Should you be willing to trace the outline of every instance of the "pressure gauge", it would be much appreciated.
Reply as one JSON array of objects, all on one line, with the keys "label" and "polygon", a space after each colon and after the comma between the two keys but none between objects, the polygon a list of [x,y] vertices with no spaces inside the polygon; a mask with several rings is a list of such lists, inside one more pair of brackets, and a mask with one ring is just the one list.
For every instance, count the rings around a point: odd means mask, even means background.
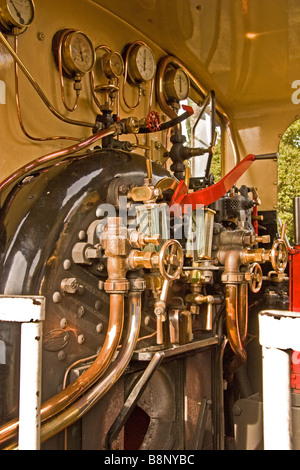
[{"label": "pressure gauge", "polygon": [[[67,34],[62,44],[62,65],[65,72],[68,76],[73,78],[76,74],[81,76],[91,71],[94,66],[96,58],[95,51],[92,43],[88,37],[82,32],[75,30],[71,30],[71,32]],[[60,38],[63,33],[65,31],[60,32]],[[53,52],[57,54],[57,51]]]},{"label": "pressure gauge", "polygon": [[132,50],[129,56],[128,61],[128,74],[131,81],[135,83],[139,83],[151,80],[154,76],[155,72],[155,60],[152,52],[150,48],[143,44],[137,44]]},{"label": "pressure gauge", "polygon": [[123,74],[124,70],[124,63],[122,57],[119,53],[115,52],[108,52],[103,56],[102,61],[103,70],[107,78],[118,78]]},{"label": "pressure gauge", "polygon": [[27,27],[32,23],[34,16],[34,12],[35,8],[34,5],[33,0],[0,0],[0,22],[7,32],[13,32],[14,28],[16,28],[21,31]]},{"label": "pressure gauge", "polygon": [[167,100],[172,100],[179,101],[184,100],[188,97],[190,85],[189,78],[187,74],[180,68],[174,69],[167,72],[165,76],[164,83],[164,92]]}]

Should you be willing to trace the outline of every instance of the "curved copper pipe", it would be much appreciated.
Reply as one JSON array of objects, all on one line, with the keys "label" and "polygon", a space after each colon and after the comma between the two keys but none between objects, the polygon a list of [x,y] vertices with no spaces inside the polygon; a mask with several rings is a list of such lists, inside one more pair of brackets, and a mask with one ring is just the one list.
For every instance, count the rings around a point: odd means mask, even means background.
[{"label": "curved copper pipe", "polygon": [[[157,69],[156,86],[156,90],[157,98],[159,105],[164,113],[171,118],[173,118],[177,116],[176,112],[169,106],[165,98],[163,90],[163,83],[164,75],[166,70],[169,65],[174,65],[183,69],[184,71],[189,77],[191,85],[203,98],[208,94],[207,90],[203,87],[197,79],[178,58],[172,55],[168,55],[161,60],[159,64]],[[235,164],[237,164],[240,160],[237,149],[237,146],[232,132],[232,128],[230,120],[224,109],[217,103],[216,106],[216,110],[223,123],[225,127],[231,143],[232,149],[234,153]]]},{"label": "curved copper pipe", "polygon": [[228,339],[231,347],[234,353],[240,357],[243,362],[246,360],[246,353],[243,344],[240,331],[245,332],[246,330],[245,325],[240,325],[239,322],[241,315],[239,314],[238,289],[238,284],[227,284],[225,288],[226,315],[226,322]]},{"label": "curved copper pipe", "polygon": [[90,388],[87,393],[70,407],[49,421],[42,425],[41,430],[41,442],[43,442],[72,424],[82,417],[86,413],[104,396],[117,381],[124,372],[128,365],[135,349],[139,334],[141,318],[141,292],[130,292],[128,296],[129,298],[129,323],[126,337],[124,341],[124,345],[115,361],[111,367],[107,372],[94,387]]},{"label": "curved copper pipe", "polygon": [[78,107],[80,90],[77,91],[75,100],[74,104],[72,108],[67,105],[66,100],[64,82],[63,72],[62,59],[62,48],[63,42],[67,35],[78,30],[70,29],[66,29],[62,34],[59,41],[58,48],[58,66],[60,82],[61,90],[61,95],[62,101],[66,109],[70,112],[74,112],[77,108]]},{"label": "curved copper pipe", "polygon": [[[41,421],[51,418],[60,412],[72,403],[100,378],[107,369],[111,362],[119,344],[122,335],[124,316],[124,294],[119,293],[117,294],[110,294],[110,309],[109,322],[106,337],[103,345],[96,359],[93,363],[78,379],[56,395],[44,403],[41,408]],[[0,428],[0,443],[3,443],[16,435],[18,428],[18,420],[13,420]]]},{"label": "curved copper pipe", "polygon": [[11,55],[17,63],[24,74],[34,88],[49,110],[58,118],[64,122],[71,124],[80,126],[93,128],[95,124],[82,121],[77,121],[66,117],[56,110],[44,93],[36,81],[30,73],[27,68],[19,57],[15,52],[6,39],[2,32],[0,32],[0,40]]},{"label": "curved copper pipe", "polygon": [[83,140],[78,143],[71,146],[45,155],[38,158],[26,164],[0,183],[0,192],[8,184],[22,177],[26,172],[30,170],[34,170],[39,164],[50,161],[58,157],[67,156],[84,149],[88,147],[104,137],[115,134],[116,130],[114,126],[99,131],[93,135]]},{"label": "curved copper pipe", "polygon": [[[79,141],[79,139],[74,137],[63,136],[43,137],[38,138],[31,135],[27,132],[23,123],[20,103],[19,80],[18,65],[16,60],[14,64],[15,72],[15,98],[19,123],[22,131],[26,137],[32,140],[40,142],[46,141],[59,140],[63,139],[64,140],[68,140]],[[15,53],[18,54],[18,36],[15,36],[14,41]]]},{"label": "curved copper pipe", "polygon": [[[226,312],[226,322],[228,339],[231,347],[235,354],[244,362],[246,359],[246,353],[244,349],[244,344],[247,336],[248,320],[248,284],[245,282],[237,282],[231,281],[226,284],[225,292]],[[219,255],[219,259],[225,267],[224,274],[230,275],[234,277],[239,275],[242,262],[243,251],[239,249],[222,250]]]}]

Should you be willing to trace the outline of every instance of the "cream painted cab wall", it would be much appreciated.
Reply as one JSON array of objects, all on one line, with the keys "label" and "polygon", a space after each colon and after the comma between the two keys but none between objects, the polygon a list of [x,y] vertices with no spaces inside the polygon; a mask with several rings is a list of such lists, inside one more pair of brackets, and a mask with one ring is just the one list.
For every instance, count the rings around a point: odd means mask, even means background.
[{"label": "cream painted cab wall", "polygon": [[[24,33],[19,35],[18,55],[54,107],[62,114],[70,119],[94,123],[99,110],[92,99],[88,74],[83,77],[79,105],[75,112],[70,113],[63,107],[59,76],[52,52],[52,40],[57,31],[69,28],[80,30],[88,35],[95,48],[100,45],[107,45],[113,50],[121,53],[125,46],[137,40],[145,41],[152,50],[157,61],[166,53],[130,26],[91,1],[81,0],[67,0],[61,1],[35,0],[35,17],[33,22]],[[0,139],[1,156],[0,163],[0,180],[2,181],[18,168],[31,161],[47,153],[69,146],[72,142],[65,140],[35,142],[24,135],[18,121],[15,99],[14,61],[4,46],[0,42],[0,120],[1,124]],[[39,138],[57,136],[66,136],[80,139],[91,135],[91,129],[62,122],[52,114],[20,70],[19,79],[20,101],[23,123],[26,130],[31,136]],[[141,119],[147,116],[149,109],[150,83],[146,82],[142,87],[141,104],[132,111],[125,106],[121,96],[120,103],[120,117],[136,116]],[[152,143],[144,136],[139,136],[139,144],[149,146],[152,150],[151,155],[153,159],[160,159],[164,147],[159,144],[165,144],[166,134],[151,136]],[[106,81],[99,64],[103,52],[99,51],[95,68],[95,85],[102,84]],[[66,101],[70,107],[74,101],[73,81],[65,79]],[[135,105],[137,98],[137,88],[126,84],[126,97],[129,105]],[[7,35],[6,37],[10,45],[14,48],[14,36]],[[136,143],[135,136],[125,136],[126,139]],[[154,95],[151,109],[157,109]]]}]

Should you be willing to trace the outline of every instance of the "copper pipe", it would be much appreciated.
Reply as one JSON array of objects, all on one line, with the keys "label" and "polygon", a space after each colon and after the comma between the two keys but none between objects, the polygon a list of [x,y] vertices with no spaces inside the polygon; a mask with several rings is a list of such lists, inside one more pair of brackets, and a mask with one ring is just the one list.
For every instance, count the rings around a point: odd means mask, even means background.
[{"label": "copper pipe", "polygon": [[141,101],[142,91],[141,84],[138,84],[139,93],[138,98],[136,103],[132,106],[129,105],[125,97],[125,84],[127,83],[128,67],[128,63],[129,55],[133,48],[138,44],[146,46],[146,45],[143,41],[137,40],[130,45],[127,50],[126,55],[124,62],[124,74],[123,85],[122,89],[123,101],[127,108],[131,110],[133,110],[139,105]]},{"label": "copper pipe", "polygon": [[[183,69],[184,71],[189,77],[191,85],[203,98],[208,94],[207,90],[203,87],[197,79],[186,67],[179,59],[172,55],[168,55],[161,60],[158,66],[157,72],[156,83],[156,90],[157,98],[159,105],[164,113],[172,119],[177,116],[176,112],[169,106],[165,98],[163,90],[163,83],[164,75],[166,70],[169,65],[174,65]],[[234,155],[235,165],[240,161],[234,136],[232,132],[232,126],[230,120],[228,116],[222,107],[218,104],[216,104],[216,110],[226,130],[229,137]]]},{"label": "copper pipe", "polygon": [[[41,408],[41,421],[51,418],[56,414],[60,413],[63,409],[70,405],[102,376],[110,364],[116,351],[122,335],[124,316],[124,294],[110,294],[110,311],[108,328],[105,340],[97,358],[93,363],[78,379],[56,395],[44,403]],[[0,444],[5,442],[16,435],[18,428],[18,420],[13,420],[6,424],[0,428]]]},{"label": "copper pipe", "polygon": [[[101,106],[100,102],[97,97],[95,91],[95,75],[93,70],[91,70],[89,76],[90,74],[90,84],[92,96],[95,103],[100,110],[102,106]],[[95,50],[95,52],[96,52],[101,49],[103,49],[107,51],[108,52],[112,52],[112,49],[108,46],[104,44],[100,45],[102,46],[97,46]],[[117,116],[119,116],[119,112],[117,112]],[[118,94],[118,101],[119,99],[119,92]]]},{"label": "copper pipe", "polygon": [[77,91],[76,94],[75,102],[72,108],[68,106],[66,102],[65,91],[63,74],[62,59],[62,48],[63,42],[67,35],[77,30],[72,29],[68,29],[63,32],[63,33],[60,38],[58,46],[58,66],[59,74],[61,89],[61,95],[62,101],[65,107],[69,112],[73,112],[77,109],[79,101],[80,90]]},{"label": "copper pipe", "polygon": [[[70,140],[79,141],[79,139],[74,137],[61,136],[47,137],[37,138],[30,135],[26,130],[23,123],[20,103],[19,82],[18,65],[16,61],[14,62],[15,68],[15,98],[18,118],[21,129],[25,136],[32,140],[36,141],[40,141],[61,140]],[[16,55],[18,51],[18,36],[15,36],[14,44],[15,50]]]},{"label": "copper pipe", "polygon": [[67,118],[57,111],[48,99],[36,81],[30,73],[27,68],[19,57],[15,52],[6,39],[2,32],[0,32],[0,40],[11,55],[17,63],[24,74],[36,91],[47,107],[55,116],[61,120],[70,124],[76,125],[80,126],[93,128],[95,124],[82,121],[78,121]]},{"label": "copper pipe", "polygon": [[248,283],[246,282],[242,282],[238,287],[238,306],[239,328],[241,340],[242,344],[245,345],[247,335],[248,327]]},{"label": "copper pipe", "polygon": [[32,161],[26,164],[11,175],[3,181],[0,185],[0,192],[8,184],[13,182],[25,175],[28,170],[34,170],[39,164],[50,161],[58,157],[67,156],[84,149],[88,147],[96,142],[101,139],[110,135],[113,135],[116,131],[116,127],[112,126],[107,129],[101,130],[89,137],[72,146],[47,154]]},{"label": "copper pipe", "polygon": [[[226,314],[226,322],[228,339],[231,347],[233,351],[236,355],[240,357],[243,362],[246,360],[246,353],[244,349],[240,332],[239,317],[238,287],[238,284],[227,284],[225,288]],[[243,333],[245,331],[246,327],[241,325]]]},{"label": "copper pipe", "polygon": [[93,386],[87,393],[70,407],[49,421],[42,425],[41,430],[41,442],[45,441],[59,432],[68,427],[78,420],[94,406],[110,389],[117,381],[124,372],[128,365],[134,352],[139,334],[141,318],[141,292],[130,292],[128,296],[129,298],[129,323],[126,337],[124,341],[124,345],[113,365],[101,379],[98,383]]}]

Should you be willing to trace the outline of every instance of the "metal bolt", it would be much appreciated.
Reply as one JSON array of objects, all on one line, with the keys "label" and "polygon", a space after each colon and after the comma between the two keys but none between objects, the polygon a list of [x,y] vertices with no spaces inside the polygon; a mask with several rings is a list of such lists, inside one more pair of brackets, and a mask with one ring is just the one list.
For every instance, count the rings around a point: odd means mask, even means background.
[{"label": "metal bolt", "polygon": [[103,329],[103,325],[102,323],[98,323],[96,326],[96,329],[97,333],[101,333]]},{"label": "metal bolt", "polygon": [[68,293],[72,294],[76,293],[79,288],[79,286],[78,282],[76,278],[66,278],[61,281],[61,289]]},{"label": "metal bolt", "polygon": [[234,404],[232,410],[233,414],[236,416],[237,416],[241,415],[242,411],[242,409],[236,404]]}]

